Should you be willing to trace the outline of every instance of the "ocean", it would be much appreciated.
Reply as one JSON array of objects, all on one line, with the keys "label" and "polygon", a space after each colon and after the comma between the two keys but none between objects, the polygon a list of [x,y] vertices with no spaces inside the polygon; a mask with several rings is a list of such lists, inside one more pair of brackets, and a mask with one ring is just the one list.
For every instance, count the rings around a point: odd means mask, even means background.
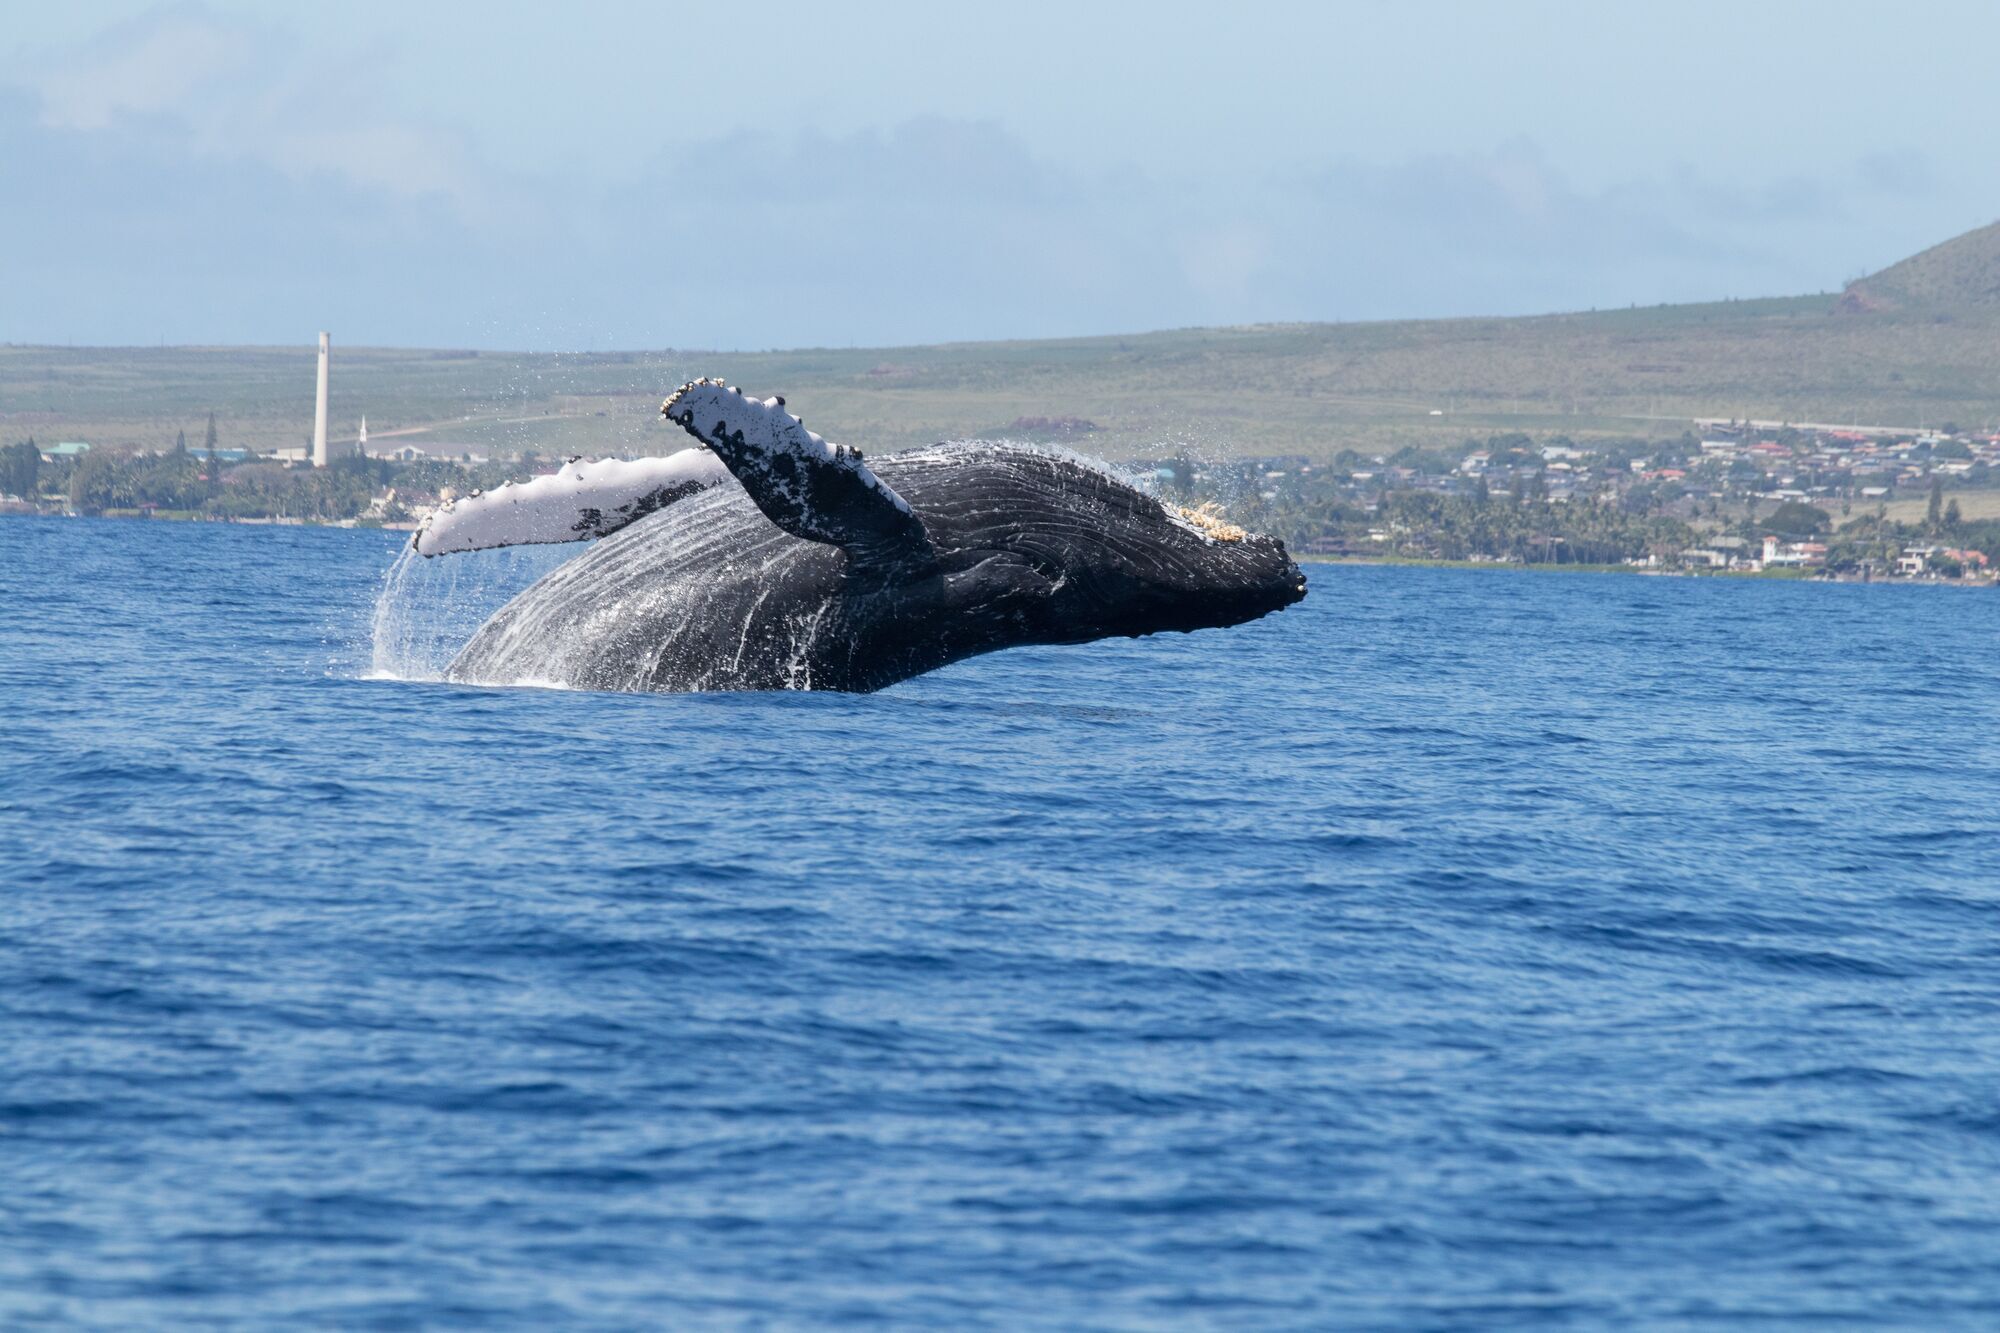
[{"label": "ocean", "polygon": [[1303,605],[1230,631],[993,654],[873,695],[625,696],[460,688],[420,679],[456,632],[558,554],[472,556],[377,605],[399,538],[366,531],[7,518],[0,535],[0,1324],[117,1328],[1021,1328],[1994,1327],[2000,1297],[2000,597],[1963,590],[1315,565]]}]

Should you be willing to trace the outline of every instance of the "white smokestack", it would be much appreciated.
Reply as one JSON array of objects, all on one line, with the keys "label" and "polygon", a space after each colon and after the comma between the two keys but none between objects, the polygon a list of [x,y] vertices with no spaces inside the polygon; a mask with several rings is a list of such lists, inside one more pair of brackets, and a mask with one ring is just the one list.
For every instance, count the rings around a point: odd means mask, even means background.
[{"label": "white smokestack", "polygon": [[318,346],[318,371],[312,458],[314,467],[325,467],[328,463],[327,420],[328,404],[329,350],[329,333],[320,331]]}]

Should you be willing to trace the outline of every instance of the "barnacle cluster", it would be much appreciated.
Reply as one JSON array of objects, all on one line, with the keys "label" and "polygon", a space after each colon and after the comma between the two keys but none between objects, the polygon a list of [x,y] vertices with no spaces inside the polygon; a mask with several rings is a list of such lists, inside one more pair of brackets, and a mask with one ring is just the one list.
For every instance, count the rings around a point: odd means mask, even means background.
[{"label": "barnacle cluster", "polygon": [[1213,501],[1207,501],[1197,507],[1173,506],[1179,516],[1202,531],[1207,536],[1217,541],[1234,542],[1245,540],[1247,530],[1224,519],[1220,505]]}]

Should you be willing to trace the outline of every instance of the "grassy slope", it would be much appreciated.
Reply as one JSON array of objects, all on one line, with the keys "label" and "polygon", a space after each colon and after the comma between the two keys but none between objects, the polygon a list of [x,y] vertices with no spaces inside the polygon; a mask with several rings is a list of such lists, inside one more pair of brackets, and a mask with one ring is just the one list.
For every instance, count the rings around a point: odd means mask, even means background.
[{"label": "grassy slope", "polygon": [[[1948,498],[1959,503],[1962,518],[1969,520],[2000,519],[2000,491],[1984,490],[1972,491],[1956,490],[1948,493]],[[1895,521],[1913,524],[1922,523],[1926,517],[1928,505],[1928,495],[1892,501],[1887,504],[1887,517]],[[1854,508],[1855,513],[1873,512],[1865,505],[1859,505]]]},{"label": "grassy slope", "polygon": [[[1205,454],[1315,453],[1458,441],[1503,430],[1581,434],[1673,434],[1698,415],[1905,425],[2000,424],[2000,301],[1985,301],[1977,284],[2000,259],[2000,228],[1985,228],[1866,280],[1897,299],[1865,313],[1839,312],[1826,296],[1531,317],[1184,330],[1120,337],[922,347],[723,354],[656,352],[563,356],[335,348],[334,433],[348,439],[363,412],[376,439],[399,427],[431,426],[431,438],[548,452],[669,447],[677,443],[652,416],[663,393],[692,374],[721,373],[755,391],[785,393],[815,430],[872,448],[999,432],[1018,417],[1083,417],[1104,428],[1082,446],[1115,457],[1186,448]],[[180,429],[198,443],[207,411],[215,410],[226,443],[299,444],[310,427],[313,351],[299,348],[0,348],[0,435],[165,446]],[[1965,293],[1945,313],[1937,292]]]},{"label": "grassy slope", "polygon": [[1990,310],[2000,306],[2000,222],[1952,238],[1851,285],[1848,293],[1863,307],[1954,312]]}]

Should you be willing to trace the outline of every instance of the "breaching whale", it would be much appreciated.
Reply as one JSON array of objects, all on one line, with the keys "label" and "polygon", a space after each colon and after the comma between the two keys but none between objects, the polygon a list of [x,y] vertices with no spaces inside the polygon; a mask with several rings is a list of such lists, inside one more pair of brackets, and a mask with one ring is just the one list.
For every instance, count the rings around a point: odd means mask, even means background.
[{"label": "breaching whale", "polygon": [[1305,596],[1304,578],[1280,542],[1162,502],[1078,460],[1027,446],[978,442],[945,444],[868,460],[807,430],[781,398],[757,399],[715,380],[694,380],[668,397],[661,411],[701,445],[663,459],[566,465],[559,473],[458,500],[434,514],[412,539],[421,555],[525,543],[601,539],[590,551],[543,577],[487,619],[446,670],[448,680],[479,684],[538,683],[588,689],[642,691],[805,689],[871,691],[967,657],[1009,647],[1232,626],[1284,608]]}]

